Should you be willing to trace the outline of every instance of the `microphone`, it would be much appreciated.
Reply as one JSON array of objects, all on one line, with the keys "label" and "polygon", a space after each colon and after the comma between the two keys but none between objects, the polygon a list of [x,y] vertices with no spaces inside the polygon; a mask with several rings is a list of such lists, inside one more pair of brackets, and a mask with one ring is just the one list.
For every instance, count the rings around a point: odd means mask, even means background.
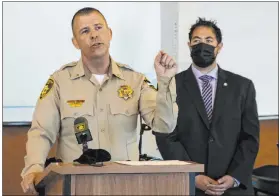
[{"label": "microphone", "polygon": [[86,118],[82,117],[78,117],[74,122],[75,135],[78,142],[78,144],[82,144],[83,149],[83,153],[79,158],[74,160],[73,162],[77,162],[81,164],[88,164],[94,166],[103,166],[102,162],[109,161],[111,160],[111,156],[110,153],[103,149],[88,149],[88,147],[87,142],[92,141],[92,136],[90,131],[88,127],[88,122]]},{"label": "microphone", "polygon": [[93,140],[92,137],[91,133],[88,127],[88,122],[86,118],[82,117],[79,117],[74,121],[75,135],[78,142],[78,144],[82,144],[83,149],[83,153],[84,152],[89,149],[88,148],[87,142]]}]

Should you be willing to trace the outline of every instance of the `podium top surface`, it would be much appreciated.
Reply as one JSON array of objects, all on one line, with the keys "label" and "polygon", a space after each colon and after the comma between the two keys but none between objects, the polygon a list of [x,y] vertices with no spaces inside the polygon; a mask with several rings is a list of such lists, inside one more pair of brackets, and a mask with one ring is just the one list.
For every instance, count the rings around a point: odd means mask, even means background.
[{"label": "podium top surface", "polygon": [[[204,170],[204,166],[205,165],[192,162],[186,162],[190,164],[181,165],[183,164],[171,165],[168,164],[164,165],[163,164],[157,165],[148,165],[148,163],[147,162],[153,162],[151,161],[147,161],[146,164],[140,165],[126,165],[114,162],[104,162],[104,166],[100,167],[98,167],[87,165],[68,163],[57,163],[59,164],[54,163],[50,164],[46,169],[47,170],[52,171],[56,173],[64,175],[69,174],[93,174],[114,173],[159,173],[182,172],[203,172]],[[143,162],[145,161],[141,161],[139,162]],[[163,162],[165,161],[161,161],[159,162]]]},{"label": "podium top surface", "polygon": [[144,173],[177,173],[200,172],[204,172],[204,165],[192,162],[186,162],[189,164],[183,164],[182,160],[179,164],[174,165],[167,164],[165,165],[161,164],[165,161],[161,161],[160,165],[153,165],[155,164],[150,165],[141,161],[144,165],[126,165],[114,162],[104,162],[104,166],[98,167],[87,165],[68,163],[52,163],[45,169],[43,173],[36,178],[36,184],[43,180],[45,178],[50,175],[83,175],[88,174],[86,175],[107,174],[126,174],[131,173],[129,174]]}]

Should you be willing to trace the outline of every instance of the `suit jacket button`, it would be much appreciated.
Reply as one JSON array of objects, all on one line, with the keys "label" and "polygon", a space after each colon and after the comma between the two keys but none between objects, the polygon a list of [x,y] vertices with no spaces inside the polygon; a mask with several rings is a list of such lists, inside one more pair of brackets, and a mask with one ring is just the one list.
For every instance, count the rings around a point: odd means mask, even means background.
[{"label": "suit jacket button", "polygon": [[210,143],[212,143],[214,140],[211,136],[208,141]]}]

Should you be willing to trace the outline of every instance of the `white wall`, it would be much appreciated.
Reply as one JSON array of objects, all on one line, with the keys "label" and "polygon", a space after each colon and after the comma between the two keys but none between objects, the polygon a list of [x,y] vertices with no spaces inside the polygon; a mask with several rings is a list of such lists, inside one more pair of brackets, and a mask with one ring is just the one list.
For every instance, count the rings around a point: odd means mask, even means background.
[{"label": "white wall", "polygon": [[223,33],[223,42],[224,46],[217,60],[222,68],[239,74],[252,79],[255,85],[257,96],[259,115],[278,115],[278,2],[179,2],[179,32],[178,59],[181,71],[188,68],[191,62],[190,53],[187,43],[189,40],[188,35],[191,25],[195,23],[198,17],[203,17],[216,20]]}]

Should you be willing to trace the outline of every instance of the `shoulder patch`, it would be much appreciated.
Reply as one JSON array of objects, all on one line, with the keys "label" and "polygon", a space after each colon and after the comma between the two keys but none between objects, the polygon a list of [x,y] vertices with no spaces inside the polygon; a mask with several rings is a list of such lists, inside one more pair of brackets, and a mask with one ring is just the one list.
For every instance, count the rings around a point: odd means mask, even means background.
[{"label": "shoulder patch", "polygon": [[144,80],[144,84],[145,83],[151,88],[157,91],[157,90],[145,76]]},{"label": "shoulder patch", "polygon": [[145,76],[144,82],[149,83],[151,83]]},{"label": "shoulder patch", "polygon": [[54,83],[54,79],[53,81],[52,77],[50,77],[44,87],[40,95],[40,100],[41,100],[46,97],[53,87]]},{"label": "shoulder patch", "polygon": [[159,90],[152,85],[149,85],[149,87],[156,91],[157,91]]}]

